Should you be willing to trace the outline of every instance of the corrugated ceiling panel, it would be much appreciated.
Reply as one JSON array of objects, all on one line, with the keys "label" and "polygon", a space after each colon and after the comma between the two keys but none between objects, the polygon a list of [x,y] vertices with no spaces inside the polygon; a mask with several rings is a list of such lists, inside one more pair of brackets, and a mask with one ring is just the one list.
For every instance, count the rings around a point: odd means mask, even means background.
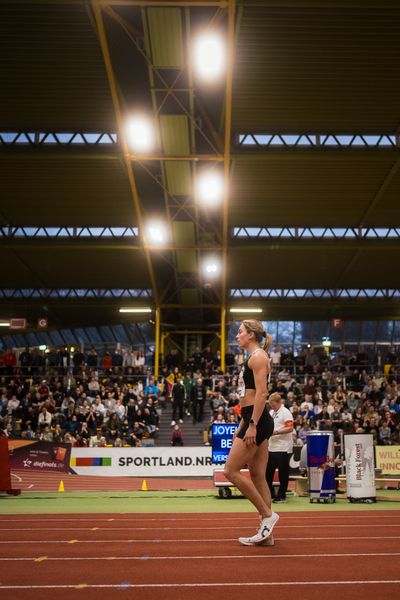
[{"label": "corrugated ceiling panel", "polygon": [[[388,268],[388,265],[394,264],[398,264],[400,260],[400,244],[398,249],[393,249],[386,251],[379,251],[368,249],[361,251],[352,265],[350,270],[344,274],[339,283],[341,287],[346,288],[362,287],[369,288],[399,288],[399,278],[397,270]],[[373,277],[370,276],[373,272]]]},{"label": "corrugated ceiling panel", "polygon": [[[310,248],[301,251],[279,248],[278,246],[272,249],[267,244],[256,251],[243,249],[230,249],[230,267],[228,271],[228,288],[240,288],[244,289],[261,288],[321,288],[333,286],[333,282],[339,277],[351,259],[354,253],[353,249],[333,248],[328,249],[323,252]],[[355,279],[353,286],[357,288]]]},{"label": "corrugated ceiling panel", "polygon": [[345,156],[340,160],[301,160],[300,154],[298,160],[250,160],[237,158],[233,172],[229,212],[229,226],[263,226],[358,226],[365,211],[373,200],[391,168],[393,161],[347,160]]},{"label": "corrugated ceiling panel", "polygon": [[0,95],[0,110],[2,127],[47,129],[97,131],[116,131],[115,117],[101,51],[96,34],[83,3],[14,3],[9,1],[0,3],[0,76],[2,91]]},{"label": "corrugated ceiling panel", "polygon": [[187,195],[191,193],[192,186],[191,183],[191,174],[189,162],[178,161],[174,162],[166,162],[164,167],[167,181],[167,186],[170,193],[174,195]]},{"label": "corrugated ceiling panel", "polygon": [[181,12],[179,8],[150,8],[147,12],[148,16],[151,50],[153,63],[156,68],[175,68],[182,69],[184,65]]},{"label": "corrugated ceiling panel", "polygon": [[184,115],[160,115],[160,122],[162,142],[164,152],[168,155],[188,155],[190,152],[188,118]]},{"label": "corrugated ceiling panel", "polygon": [[287,3],[257,4],[244,2],[235,58],[233,105],[233,129],[237,132],[255,131],[266,132],[394,132],[398,126],[400,98],[400,3],[373,0],[356,3],[338,2]]},{"label": "corrugated ceiling panel", "polygon": [[393,226],[400,226],[400,167],[397,171],[388,184],[377,203],[369,213],[365,221],[365,226],[385,227],[390,225]]},{"label": "corrugated ceiling panel", "polygon": [[[64,288],[115,288],[146,289],[150,287],[150,281],[144,256],[142,250],[128,251],[103,248],[103,250],[89,248],[84,249],[55,247],[48,248],[39,246],[35,248],[18,249],[18,254],[26,265],[26,269],[22,267],[20,261],[13,257],[12,251],[2,251],[5,256],[6,252],[10,259],[9,264],[0,264],[0,278],[3,287],[16,287],[27,288],[31,287]],[[39,276],[39,280],[35,276],[36,272]]]},{"label": "corrugated ceiling panel", "polygon": [[16,153],[1,156],[0,169],[2,215],[9,223],[21,225],[112,225],[116,226],[121,225],[132,226],[136,225],[136,217],[125,170],[119,159],[87,159],[81,160],[64,156],[59,157],[33,154],[21,156]]}]

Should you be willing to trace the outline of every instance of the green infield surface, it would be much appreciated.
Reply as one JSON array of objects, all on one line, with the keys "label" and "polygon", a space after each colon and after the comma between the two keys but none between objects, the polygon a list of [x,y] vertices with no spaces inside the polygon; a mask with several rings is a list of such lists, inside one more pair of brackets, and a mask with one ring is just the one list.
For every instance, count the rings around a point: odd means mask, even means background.
[{"label": "green infield surface", "polygon": [[[230,499],[221,499],[218,495],[218,490],[187,490],[155,491],[120,492],[65,492],[61,493],[37,492],[25,492],[16,497],[4,495],[0,495],[0,514],[29,514],[90,513],[169,513],[250,512],[254,510],[249,502],[235,491]],[[335,504],[311,503],[308,497],[300,497],[288,495],[287,503],[275,505],[278,512],[308,511],[312,512],[362,510],[374,511],[385,510],[400,510],[400,491],[379,490],[376,503],[369,504],[357,503],[350,503],[345,497],[338,495]]]}]

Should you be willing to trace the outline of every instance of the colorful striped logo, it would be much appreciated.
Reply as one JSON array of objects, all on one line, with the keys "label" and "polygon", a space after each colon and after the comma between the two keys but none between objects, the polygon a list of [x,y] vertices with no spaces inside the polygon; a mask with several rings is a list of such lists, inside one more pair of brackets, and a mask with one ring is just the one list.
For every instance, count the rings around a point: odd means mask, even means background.
[{"label": "colorful striped logo", "polygon": [[105,467],[112,466],[112,457],[71,457],[70,464],[71,467]]}]

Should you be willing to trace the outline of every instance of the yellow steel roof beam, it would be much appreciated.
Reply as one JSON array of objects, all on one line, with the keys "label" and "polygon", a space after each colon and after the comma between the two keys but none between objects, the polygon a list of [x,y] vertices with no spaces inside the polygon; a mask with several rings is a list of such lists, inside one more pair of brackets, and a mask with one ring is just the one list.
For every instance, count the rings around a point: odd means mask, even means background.
[{"label": "yellow steel roof beam", "polygon": [[[117,122],[120,143],[124,160],[126,167],[132,199],[134,204],[139,231],[144,231],[144,223],[140,199],[138,193],[132,165],[132,155],[129,149],[125,133],[121,106],[117,88],[116,78],[113,69],[108,43],[105,30],[101,6],[101,0],[92,0],[92,4],[94,12],[98,33],[111,93],[113,104]],[[158,294],[155,276],[149,247],[144,237],[142,237],[144,253],[152,288],[154,301],[158,306]]]}]

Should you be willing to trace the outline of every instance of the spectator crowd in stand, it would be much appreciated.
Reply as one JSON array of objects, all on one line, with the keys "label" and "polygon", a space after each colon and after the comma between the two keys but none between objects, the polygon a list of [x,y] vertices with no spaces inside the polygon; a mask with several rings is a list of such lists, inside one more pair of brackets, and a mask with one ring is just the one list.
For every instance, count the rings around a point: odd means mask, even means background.
[{"label": "spectator crowd in stand", "polygon": [[[68,442],[76,446],[141,446],[158,437],[161,411],[172,409],[170,445],[184,445],[184,422],[190,420],[206,431],[205,443],[210,443],[209,433],[213,422],[234,423],[240,420],[239,397],[237,391],[238,374],[246,357],[240,352],[226,354],[226,373],[220,371],[220,355],[208,346],[203,350],[196,347],[185,362],[175,348],[165,357],[160,376],[156,382],[151,370],[145,367],[144,352],[114,350],[99,356],[95,348],[84,354],[79,348],[72,353],[64,348],[43,353],[38,349],[26,349],[18,354],[12,350],[6,350],[0,357],[0,429],[11,438],[37,439],[54,442]],[[372,432],[376,444],[398,444],[400,416],[400,357],[390,349],[385,356],[369,356],[362,350],[357,353],[338,353],[332,358],[319,349],[304,348],[295,355],[290,351],[283,352],[277,347],[271,351],[272,374],[268,392],[279,392],[294,418],[294,443],[302,446],[310,429],[333,430],[337,443],[342,432]]]}]

